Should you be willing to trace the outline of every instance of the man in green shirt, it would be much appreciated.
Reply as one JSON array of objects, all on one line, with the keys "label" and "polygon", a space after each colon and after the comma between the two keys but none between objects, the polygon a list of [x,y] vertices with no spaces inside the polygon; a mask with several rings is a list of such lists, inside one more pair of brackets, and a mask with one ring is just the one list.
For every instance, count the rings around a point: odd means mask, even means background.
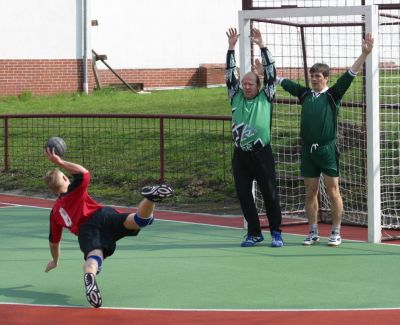
[{"label": "man in green shirt", "polygon": [[328,88],[329,74],[329,68],[326,64],[320,63],[314,64],[310,70],[312,89],[302,86],[287,79],[279,78],[278,81],[284,89],[294,96],[298,97],[302,107],[301,113],[300,136],[302,140],[301,163],[301,174],[304,178],[306,193],[305,211],[309,221],[309,234],[304,241],[304,245],[312,245],[319,242],[318,223],[317,225],[319,181],[321,172],[324,176],[324,181],[331,205],[332,223],[332,231],[327,245],[336,246],[341,244],[340,228],[343,211],[343,203],[339,188],[339,153],[336,146],[337,134],[337,117],[342,97],[350,86],[357,73],[361,68],[373,47],[373,36],[368,32],[362,44],[362,52],[350,69],[341,76],[332,87]]},{"label": "man in green shirt", "polygon": [[271,247],[280,247],[284,245],[281,235],[281,212],[278,192],[276,183],[275,164],[270,143],[271,137],[270,131],[271,127],[272,103],[275,93],[276,70],[272,57],[263,42],[262,35],[258,29],[253,28],[251,32],[251,40],[260,47],[264,77],[264,86],[260,91],[261,83],[257,74],[250,72],[244,74],[241,87],[237,71],[234,51],[239,35],[235,29],[231,28],[227,33],[229,46],[227,54],[226,71],[226,80],[232,111],[232,134],[235,146],[232,161],[232,166],[235,185],[241,208],[248,225],[247,233],[241,247],[251,247],[264,240],[261,230],[259,218],[252,193],[253,180],[256,180],[263,196],[272,239]]}]

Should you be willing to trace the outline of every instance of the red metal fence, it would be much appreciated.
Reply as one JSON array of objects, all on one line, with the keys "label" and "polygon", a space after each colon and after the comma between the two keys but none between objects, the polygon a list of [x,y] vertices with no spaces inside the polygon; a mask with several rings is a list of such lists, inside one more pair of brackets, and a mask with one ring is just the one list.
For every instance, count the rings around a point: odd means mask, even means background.
[{"label": "red metal fence", "polygon": [[68,147],[65,159],[75,161],[91,169],[95,175],[108,178],[112,181],[125,178],[132,182],[140,182],[146,180],[165,180],[183,181],[193,178],[206,179],[210,182],[231,182],[230,163],[232,148],[230,116],[164,115],[128,114],[22,114],[18,115],[1,115],[2,125],[2,136],[0,140],[1,167],[4,172],[29,177],[36,177],[43,174],[50,166],[43,154],[43,145],[49,136],[59,136],[65,139]]}]

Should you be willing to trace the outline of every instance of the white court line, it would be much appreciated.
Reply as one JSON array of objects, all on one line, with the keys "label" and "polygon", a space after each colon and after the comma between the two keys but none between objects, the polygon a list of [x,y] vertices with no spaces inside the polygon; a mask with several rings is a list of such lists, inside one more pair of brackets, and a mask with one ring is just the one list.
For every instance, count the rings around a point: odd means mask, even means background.
[{"label": "white court line", "polygon": [[[165,219],[161,218],[157,218],[157,215],[155,214],[157,220],[187,224],[200,225],[216,227],[230,229],[244,229],[241,227],[227,226],[211,224],[206,223],[194,222],[182,221]],[[51,210],[51,208],[27,205],[15,204],[0,202],[0,204],[7,204],[13,207],[24,207],[40,209]],[[190,215],[190,212],[182,212],[171,210],[156,210],[156,211],[175,213],[187,214]],[[196,215],[212,216],[220,218],[224,218],[223,216],[219,215],[210,214],[192,213]],[[360,242],[367,243],[367,241],[359,240],[355,240],[343,238],[346,242]],[[391,246],[400,246],[397,244],[392,244],[385,242],[377,243],[376,244]],[[287,234],[295,236],[304,237],[304,234],[291,233],[287,232]],[[129,209],[129,207],[109,205],[106,205],[112,207]],[[321,236],[321,238],[326,239],[330,237],[325,237]],[[11,208],[9,207],[1,207],[4,208]],[[262,232],[269,232],[268,230]],[[283,236],[286,234],[283,232]]]},{"label": "white court line", "polygon": [[0,204],[2,204],[6,206],[1,206],[0,209],[5,208],[11,208],[20,207],[20,205],[8,203],[0,202]]},{"label": "white court line", "polygon": [[[125,307],[102,307],[99,309],[118,310],[126,310],[159,311],[169,311],[186,312],[184,311],[193,312],[324,312],[347,311],[351,312],[358,311],[379,311],[396,310],[400,310],[400,307],[384,308],[363,308],[357,309],[353,308],[345,309],[344,308],[332,309],[326,308],[328,309],[213,309],[175,308],[139,308],[131,307],[133,308]],[[80,306],[56,305],[34,304],[22,303],[4,302],[6,303],[0,302],[0,305],[7,305],[30,306],[39,307],[62,308],[94,309],[92,307]]]},{"label": "white court line", "polygon": [[8,207],[4,207],[4,208],[17,207],[24,207],[40,209],[44,209],[51,210],[51,208],[42,207],[36,206],[27,205],[15,204],[10,203],[0,202],[0,204],[10,205]]},{"label": "white court line", "polygon": [[[196,222],[182,221],[157,218],[157,214],[155,213],[156,220],[160,220],[162,221],[179,223],[184,224],[199,225],[215,227],[229,229],[244,229],[241,227],[227,226],[212,224]],[[24,207],[42,209],[51,210],[51,208],[40,207],[36,206],[25,205],[9,204],[16,207]],[[177,211],[167,210],[157,210],[160,211],[165,212],[178,213]],[[287,234],[297,236],[301,237],[305,236],[302,234],[289,233]],[[365,241],[356,240],[352,240],[344,239],[347,241],[359,242],[363,242]],[[207,214],[207,216],[213,216],[223,218],[222,216],[216,215]],[[126,208],[128,207],[116,206],[112,206],[115,207]],[[185,212],[181,212],[181,213],[190,214],[190,213]],[[392,244],[391,245],[397,246],[399,245]],[[323,238],[329,238],[327,237],[320,237]],[[267,232],[269,231],[265,231],[263,232]]]}]

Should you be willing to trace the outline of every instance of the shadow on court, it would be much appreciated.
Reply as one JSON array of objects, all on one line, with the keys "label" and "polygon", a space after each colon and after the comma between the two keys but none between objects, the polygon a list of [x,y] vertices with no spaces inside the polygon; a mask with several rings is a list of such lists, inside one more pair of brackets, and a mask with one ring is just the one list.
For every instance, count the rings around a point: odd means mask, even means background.
[{"label": "shadow on court", "polygon": [[65,294],[53,293],[34,291],[28,288],[34,287],[31,285],[23,285],[23,286],[3,288],[0,288],[0,296],[3,296],[12,302],[19,301],[23,300],[28,301],[33,304],[48,304],[67,305],[65,306],[71,305],[69,302],[71,297]]}]

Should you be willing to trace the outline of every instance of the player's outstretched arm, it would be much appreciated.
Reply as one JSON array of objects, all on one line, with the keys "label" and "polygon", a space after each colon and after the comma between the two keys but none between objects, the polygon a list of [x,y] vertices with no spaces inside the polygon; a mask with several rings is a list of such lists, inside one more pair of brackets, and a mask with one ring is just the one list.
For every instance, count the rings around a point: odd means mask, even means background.
[{"label": "player's outstretched arm", "polygon": [[49,246],[51,255],[53,259],[49,261],[45,269],[45,271],[46,273],[53,269],[57,267],[59,259],[60,253],[60,244],[58,243],[53,243],[49,242]]},{"label": "player's outstretched arm", "polygon": [[236,65],[235,52],[235,46],[239,38],[239,35],[236,28],[230,28],[226,33],[228,40],[229,45],[226,58],[226,72],[225,76],[226,80],[226,84],[228,89],[228,97],[232,100],[233,97],[238,93],[240,84],[239,77]]},{"label": "player's outstretched arm", "polygon": [[366,59],[371,52],[373,48],[374,42],[374,38],[373,38],[371,33],[367,33],[362,43],[362,52],[358,58],[356,60],[351,68],[351,70],[355,73],[359,72],[363,65],[366,60]]},{"label": "player's outstretched arm", "polygon": [[88,172],[88,170],[82,166],[78,164],[70,162],[64,160],[59,156],[55,153],[54,149],[52,150],[48,148],[46,148],[44,153],[47,158],[48,159],[55,164],[63,168],[72,174],[80,174]]}]

